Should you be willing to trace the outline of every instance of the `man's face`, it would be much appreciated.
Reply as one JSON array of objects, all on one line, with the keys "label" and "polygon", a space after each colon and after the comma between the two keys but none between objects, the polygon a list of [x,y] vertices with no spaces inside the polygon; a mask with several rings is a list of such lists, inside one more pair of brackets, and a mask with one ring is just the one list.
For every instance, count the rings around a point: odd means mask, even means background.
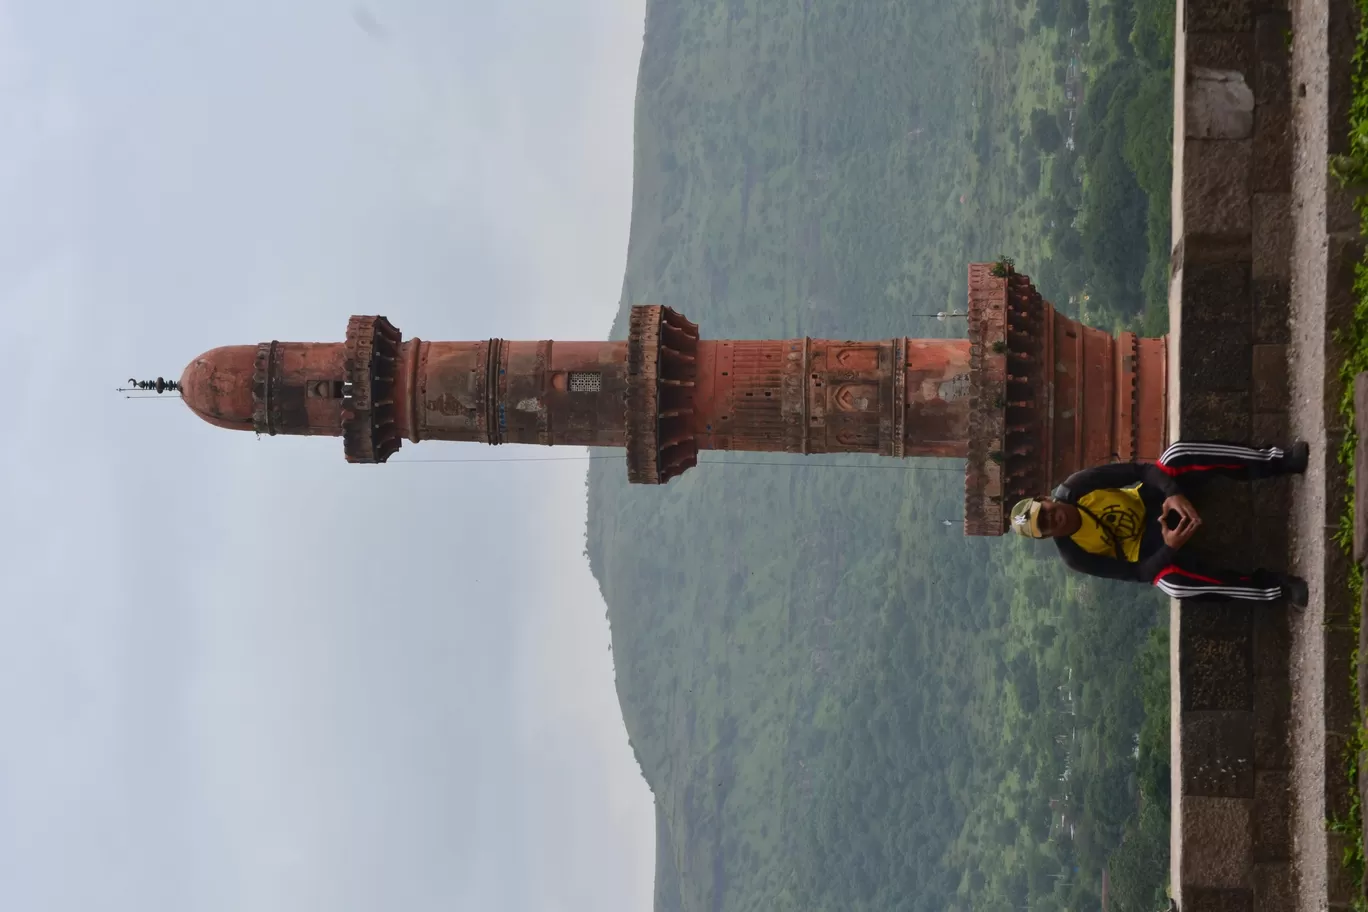
[{"label": "man's face", "polygon": [[1042,535],[1046,537],[1059,537],[1071,533],[1075,525],[1076,509],[1070,505],[1061,503],[1049,498],[1045,498],[1040,501],[1038,517],[1038,526]]}]

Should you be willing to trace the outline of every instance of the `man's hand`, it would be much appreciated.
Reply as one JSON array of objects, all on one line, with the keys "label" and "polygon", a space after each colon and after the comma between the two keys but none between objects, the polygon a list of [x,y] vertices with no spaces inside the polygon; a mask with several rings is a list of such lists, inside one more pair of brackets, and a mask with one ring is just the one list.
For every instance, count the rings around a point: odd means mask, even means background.
[{"label": "man's hand", "polygon": [[[1202,521],[1190,501],[1182,493],[1169,497],[1164,501],[1160,520],[1163,539],[1166,545],[1176,550],[1184,546],[1200,526]],[[1175,528],[1170,529],[1166,520],[1170,512],[1178,513],[1179,522]]]}]

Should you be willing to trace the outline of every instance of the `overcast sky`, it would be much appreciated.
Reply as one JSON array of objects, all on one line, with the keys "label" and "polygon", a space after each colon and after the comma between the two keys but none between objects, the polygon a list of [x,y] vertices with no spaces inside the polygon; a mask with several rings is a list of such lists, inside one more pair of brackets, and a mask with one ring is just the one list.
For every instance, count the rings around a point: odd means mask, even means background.
[{"label": "overcast sky", "polygon": [[203,425],[176,401],[126,402],[112,391],[126,377],[175,377],[197,353],[222,344],[341,339],[351,313],[385,313],[408,337],[603,339],[621,291],[630,207],[632,109],[644,0],[374,0],[360,17],[346,0],[0,0],[0,343],[10,404],[0,437],[0,487],[7,507],[0,542],[0,908],[11,910],[481,910],[647,910],[655,849],[650,796],[630,754],[612,681],[605,607],[583,559],[585,463],[397,464],[416,457],[510,455],[517,450],[432,443],[405,447],[389,466],[347,466],[339,440],[260,439]]}]

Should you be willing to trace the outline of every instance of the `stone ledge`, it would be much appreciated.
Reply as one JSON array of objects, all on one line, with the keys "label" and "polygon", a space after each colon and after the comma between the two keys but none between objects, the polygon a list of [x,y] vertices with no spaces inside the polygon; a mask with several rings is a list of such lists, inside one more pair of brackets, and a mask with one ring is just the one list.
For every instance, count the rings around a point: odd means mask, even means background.
[{"label": "stone ledge", "polygon": [[1249,893],[1253,885],[1253,798],[1234,798],[1183,796],[1181,813],[1182,867],[1180,875],[1184,895],[1183,908],[1187,908],[1192,896],[1188,891],[1194,888],[1234,889]]},{"label": "stone ledge", "polygon": [[[1287,441],[1292,406],[1288,368],[1292,282],[1292,112],[1291,59],[1285,37],[1291,18],[1284,0],[1189,0],[1179,3],[1174,159],[1175,163],[1174,247],[1170,288],[1170,337],[1177,364],[1171,379],[1170,439],[1221,439],[1268,444]],[[1290,635],[1285,605],[1176,604],[1172,606],[1174,782],[1173,891],[1183,911],[1288,909],[1293,899],[1289,724],[1291,718]],[[1292,486],[1279,480],[1248,485],[1214,481],[1197,504],[1207,523],[1191,547],[1225,566],[1284,568],[1288,558],[1287,512]]]}]

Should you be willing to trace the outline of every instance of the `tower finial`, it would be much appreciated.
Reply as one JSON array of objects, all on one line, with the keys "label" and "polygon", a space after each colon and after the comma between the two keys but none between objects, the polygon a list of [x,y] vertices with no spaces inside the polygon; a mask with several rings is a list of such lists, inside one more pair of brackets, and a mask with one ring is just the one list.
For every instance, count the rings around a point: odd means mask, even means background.
[{"label": "tower finial", "polygon": [[150,391],[159,394],[166,392],[180,392],[180,384],[176,381],[168,381],[161,377],[157,377],[155,381],[141,381],[131,378],[127,381],[131,386],[124,388],[116,388],[121,392]]}]

